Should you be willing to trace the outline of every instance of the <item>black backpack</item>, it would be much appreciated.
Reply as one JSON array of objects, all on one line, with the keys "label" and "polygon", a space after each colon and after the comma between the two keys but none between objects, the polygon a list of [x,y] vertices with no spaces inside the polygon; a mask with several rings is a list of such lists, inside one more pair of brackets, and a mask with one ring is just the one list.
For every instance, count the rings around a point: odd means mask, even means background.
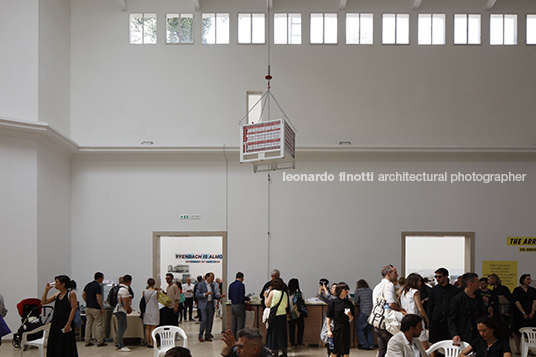
[{"label": "black backpack", "polygon": [[120,285],[114,285],[109,292],[106,301],[106,303],[113,308],[115,308],[118,303],[118,292],[120,288]]}]

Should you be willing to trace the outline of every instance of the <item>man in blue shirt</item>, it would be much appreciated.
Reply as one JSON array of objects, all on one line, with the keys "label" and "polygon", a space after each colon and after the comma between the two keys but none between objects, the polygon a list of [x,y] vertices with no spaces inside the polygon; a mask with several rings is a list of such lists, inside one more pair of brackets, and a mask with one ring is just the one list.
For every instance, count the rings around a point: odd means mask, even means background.
[{"label": "man in blue shirt", "polygon": [[245,322],[245,302],[249,301],[249,297],[245,297],[245,285],[243,284],[244,276],[243,272],[237,272],[235,281],[229,285],[228,296],[232,303],[231,307],[232,317],[232,325],[231,330],[234,336],[238,336],[237,332],[244,328]]}]

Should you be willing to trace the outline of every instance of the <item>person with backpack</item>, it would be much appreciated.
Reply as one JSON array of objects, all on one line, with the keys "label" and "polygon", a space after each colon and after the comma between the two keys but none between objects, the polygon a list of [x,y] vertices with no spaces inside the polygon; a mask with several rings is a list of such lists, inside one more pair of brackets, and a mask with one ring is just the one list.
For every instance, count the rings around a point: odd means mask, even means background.
[{"label": "person with backpack", "polygon": [[129,291],[130,286],[132,281],[132,277],[128,274],[123,277],[123,283],[119,285],[119,288],[117,294],[117,303],[114,309],[114,314],[117,319],[117,329],[116,342],[115,347],[121,352],[129,352],[132,350],[124,345],[123,340],[123,336],[127,328],[127,314],[133,313],[132,312],[131,302],[132,296]]}]

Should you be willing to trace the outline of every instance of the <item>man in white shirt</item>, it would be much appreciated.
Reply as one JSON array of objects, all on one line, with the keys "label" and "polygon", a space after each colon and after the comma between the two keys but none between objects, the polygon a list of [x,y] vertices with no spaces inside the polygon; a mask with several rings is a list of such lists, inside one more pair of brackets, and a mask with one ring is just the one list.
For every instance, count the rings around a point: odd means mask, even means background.
[{"label": "man in white shirt", "polygon": [[184,321],[187,321],[187,312],[189,312],[188,316],[190,321],[193,320],[192,315],[193,311],[194,295],[194,286],[191,282],[191,278],[187,278],[187,280],[186,284],[183,284],[183,291],[186,301],[185,299]]},{"label": "man in white shirt", "polygon": [[131,300],[132,297],[129,292],[129,287],[132,281],[132,277],[128,274],[123,277],[123,283],[121,283],[118,292],[118,302],[114,310],[114,314],[117,319],[117,323],[116,348],[121,352],[129,352],[132,350],[124,346],[123,339],[123,335],[127,328],[127,314],[132,313]]},{"label": "man in white shirt", "polygon": [[[387,265],[382,268],[381,273],[383,277],[381,281],[373,290],[373,303],[375,304],[378,297],[383,295],[386,301],[386,307],[398,311],[403,311],[397,302],[397,297],[394,284],[397,282],[398,276],[397,269],[391,265]],[[377,357],[384,357],[386,353],[388,341],[393,335],[384,329],[375,328],[374,328],[377,334],[378,348],[378,353]]]},{"label": "man in white shirt", "polygon": [[418,338],[423,329],[422,323],[422,319],[420,316],[412,314],[408,314],[401,320],[401,331],[396,334],[390,339],[388,343],[386,357],[428,357],[422,346]]}]

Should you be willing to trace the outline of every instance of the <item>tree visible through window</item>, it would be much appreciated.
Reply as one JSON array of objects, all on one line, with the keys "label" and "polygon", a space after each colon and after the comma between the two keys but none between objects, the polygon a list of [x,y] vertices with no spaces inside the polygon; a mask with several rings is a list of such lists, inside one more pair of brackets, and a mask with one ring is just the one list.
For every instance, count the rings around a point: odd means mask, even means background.
[{"label": "tree visible through window", "polygon": [[202,15],[202,44],[229,44],[229,13],[206,13]]},{"label": "tree visible through window", "polygon": [[157,44],[157,17],[155,13],[131,13],[130,16],[130,44]]},{"label": "tree visible through window", "polygon": [[175,14],[167,14],[166,19],[166,43],[174,44],[179,43],[193,43],[193,14]]}]

